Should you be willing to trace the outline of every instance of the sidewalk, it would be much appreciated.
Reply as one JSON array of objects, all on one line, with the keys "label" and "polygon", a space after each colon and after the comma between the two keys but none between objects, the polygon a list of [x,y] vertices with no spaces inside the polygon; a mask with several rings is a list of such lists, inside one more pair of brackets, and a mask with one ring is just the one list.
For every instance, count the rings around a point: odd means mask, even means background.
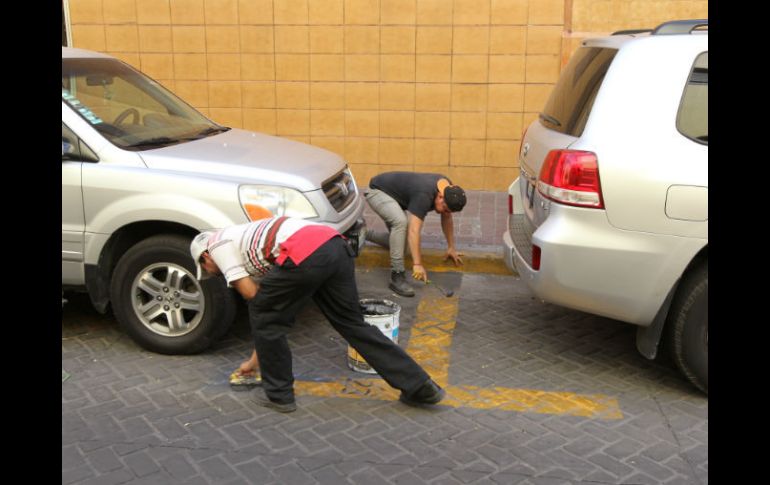
[{"label": "sidewalk", "polygon": [[[507,226],[508,196],[506,192],[477,191],[466,191],[467,203],[463,210],[453,214],[456,246],[459,252],[464,253],[463,272],[480,272],[502,274],[512,274],[505,266],[502,257],[502,235]],[[446,247],[446,241],[441,228],[440,215],[430,212],[425,219],[421,235],[421,246],[427,269],[435,271],[451,271],[453,267],[452,263],[446,264],[441,261]],[[389,266],[389,259],[386,250],[368,242],[360,258],[360,264],[379,267]],[[384,222],[366,204],[364,216],[368,227],[380,231],[386,230]]]}]

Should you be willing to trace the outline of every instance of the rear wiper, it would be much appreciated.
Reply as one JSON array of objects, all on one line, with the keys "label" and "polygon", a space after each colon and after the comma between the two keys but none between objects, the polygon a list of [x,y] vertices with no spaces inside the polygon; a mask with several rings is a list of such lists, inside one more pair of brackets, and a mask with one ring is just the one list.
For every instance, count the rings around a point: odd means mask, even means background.
[{"label": "rear wiper", "polygon": [[556,126],[561,126],[561,123],[555,118],[549,115],[544,113],[540,113],[539,116],[540,119],[552,124]]}]

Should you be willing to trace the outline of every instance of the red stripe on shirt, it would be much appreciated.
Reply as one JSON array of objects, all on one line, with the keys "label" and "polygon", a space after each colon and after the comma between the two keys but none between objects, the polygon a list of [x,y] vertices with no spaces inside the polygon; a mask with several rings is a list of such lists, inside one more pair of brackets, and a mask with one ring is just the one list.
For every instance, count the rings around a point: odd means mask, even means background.
[{"label": "red stripe on shirt", "polygon": [[333,237],[340,235],[340,233],[331,227],[323,225],[310,225],[301,228],[280,244],[280,252],[276,262],[281,266],[287,258],[291,258],[294,264],[298,265],[318,248]]}]

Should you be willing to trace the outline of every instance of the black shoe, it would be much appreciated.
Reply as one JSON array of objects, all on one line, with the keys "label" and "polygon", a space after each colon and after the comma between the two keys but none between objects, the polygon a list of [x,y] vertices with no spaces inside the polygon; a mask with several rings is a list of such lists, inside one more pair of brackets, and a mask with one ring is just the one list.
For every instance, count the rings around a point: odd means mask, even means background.
[{"label": "black shoe", "polygon": [[418,406],[430,404],[436,404],[444,398],[446,394],[445,390],[443,389],[431,379],[430,379],[415,391],[409,395],[406,395],[403,391],[401,394],[399,400],[407,405]]},{"label": "black shoe", "polygon": [[389,288],[399,295],[407,297],[411,297],[415,295],[415,293],[411,286],[406,282],[405,272],[403,271],[400,272],[392,271],[390,281]]},{"label": "black shoe", "polygon": [[258,405],[272,409],[278,412],[284,413],[288,413],[296,411],[297,407],[295,401],[285,403],[281,403],[274,401],[263,395],[259,393],[255,393],[253,399],[254,402]]}]

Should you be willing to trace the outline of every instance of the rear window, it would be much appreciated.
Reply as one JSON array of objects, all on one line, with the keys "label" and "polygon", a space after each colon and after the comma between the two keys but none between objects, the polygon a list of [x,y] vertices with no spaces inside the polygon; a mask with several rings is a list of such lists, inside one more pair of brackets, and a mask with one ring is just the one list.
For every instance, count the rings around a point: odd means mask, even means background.
[{"label": "rear window", "polygon": [[704,52],[697,57],[691,70],[682,98],[677,118],[677,129],[685,136],[701,144],[708,144],[708,52]]},{"label": "rear window", "polygon": [[576,137],[581,136],[598,90],[611,63],[617,53],[616,49],[593,47],[584,47],[577,50],[563,70],[557,83],[547,102],[543,111],[540,115],[540,120],[547,128]]}]

